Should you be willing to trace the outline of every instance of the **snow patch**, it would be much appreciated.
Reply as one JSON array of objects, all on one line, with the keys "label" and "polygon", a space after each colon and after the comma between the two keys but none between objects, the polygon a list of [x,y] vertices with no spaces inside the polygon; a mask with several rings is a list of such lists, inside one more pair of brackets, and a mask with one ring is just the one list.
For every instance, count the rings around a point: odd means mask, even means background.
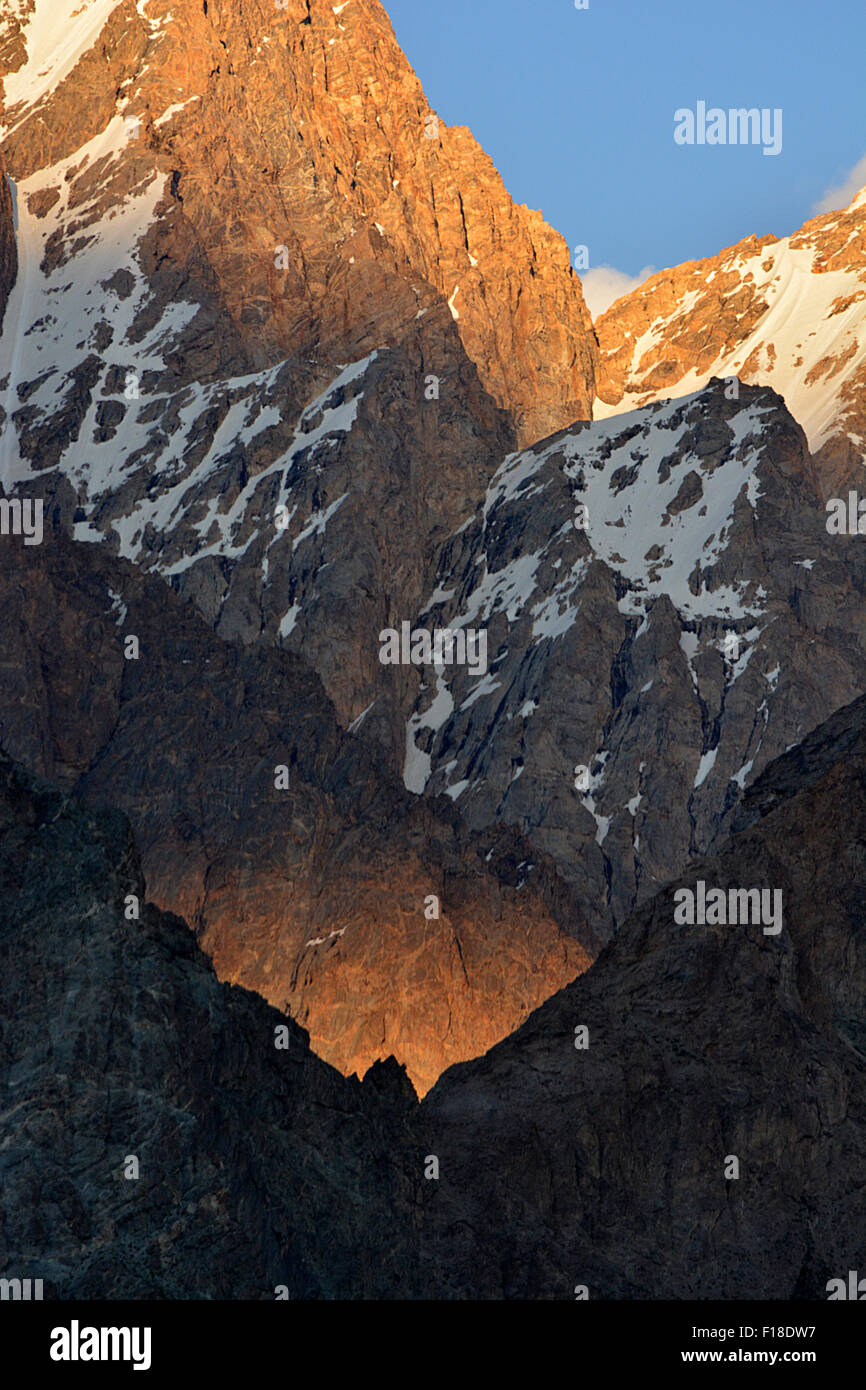
[{"label": "snow patch", "polygon": [[[122,0],[35,0],[35,7],[22,25],[27,52],[26,62],[16,72],[7,74],[4,80],[6,110],[10,110],[24,102],[28,111],[69,75],[83,55],[93,47],[109,17]],[[6,133],[15,128],[14,123],[6,128]],[[25,117],[21,112],[18,122]]]},{"label": "snow patch", "polygon": [[712,769],[716,761],[718,753],[718,747],[717,747],[705,753],[701,757],[694,781],[693,786],[693,790],[697,790],[704,782]]}]

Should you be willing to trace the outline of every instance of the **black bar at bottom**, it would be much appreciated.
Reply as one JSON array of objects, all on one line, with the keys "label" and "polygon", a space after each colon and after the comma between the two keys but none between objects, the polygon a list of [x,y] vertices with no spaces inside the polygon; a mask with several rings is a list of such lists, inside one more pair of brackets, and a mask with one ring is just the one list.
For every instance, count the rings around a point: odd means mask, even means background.
[{"label": "black bar at bottom", "polygon": [[317,1367],[330,1381],[344,1369],[351,1377],[380,1370],[388,1379],[398,1371],[402,1379],[464,1376],[476,1367],[487,1374],[502,1362],[510,1384],[520,1379],[519,1364],[526,1359],[535,1378],[561,1355],[577,1379],[592,1370],[667,1374],[676,1367],[687,1374],[712,1365],[773,1369],[795,1366],[820,1372],[823,1379],[860,1363],[866,1312],[837,1302],[588,1302],[536,1303],[137,1302],[5,1302],[0,1305],[0,1332],[5,1366],[15,1365],[17,1376],[48,1373],[51,1378],[146,1375],[162,1385],[169,1375],[212,1372],[222,1378],[300,1374],[306,1383]]}]

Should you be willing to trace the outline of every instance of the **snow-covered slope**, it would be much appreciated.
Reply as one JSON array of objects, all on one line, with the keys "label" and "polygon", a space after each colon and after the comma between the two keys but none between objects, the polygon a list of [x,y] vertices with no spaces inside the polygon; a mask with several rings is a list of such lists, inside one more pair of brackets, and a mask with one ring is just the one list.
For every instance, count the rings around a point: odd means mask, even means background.
[{"label": "snow-covered slope", "polygon": [[593,418],[603,419],[652,401],[684,395],[715,377],[772,386],[804,429],[813,453],[823,451],[819,464],[827,496],[861,464],[866,448],[866,190],[862,190],[844,211],[823,214],[788,238],[750,238],[713,258],[662,271],[613,305],[596,323],[603,361]]},{"label": "snow-covered slope", "polygon": [[28,110],[67,77],[80,59],[96,42],[106,22],[122,0],[6,0],[0,20],[6,34],[16,25],[19,32],[18,44],[26,50],[25,60],[4,78],[4,89],[7,129],[12,129]]},{"label": "snow-covered slope", "polygon": [[[0,477],[7,488],[56,466],[76,490],[76,535],[84,541],[115,537],[118,553],[174,576],[212,553],[235,559],[253,540],[247,509],[253,506],[274,539],[300,544],[302,527],[311,521],[292,497],[289,481],[295,457],[352,426],[360,398],[349,389],[371,364],[375,354],[343,370],[300,414],[294,426],[286,419],[283,367],[165,390],[152,384],[169,376],[172,359],[183,350],[202,307],[193,300],[158,298],[142,268],[143,243],[154,227],[166,180],[161,174],[146,175],[113,203],[111,216],[103,219],[101,205],[113,171],[119,178],[129,148],[124,120],[119,115],[101,135],[61,163],[22,182],[17,189],[19,216],[19,275],[9,303],[0,349],[8,366],[4,405],[11,423],[0,436]],[[260,450],[266,441],[276,456],[231,496],[226,486],[240,449]],[[93,367],[90,396],[69,429],[69,402],[82,378],[69,367]],[[60,196],[47,212],[33,213],[46,189],[58,189]],[[82,199],[77,186],[92,171],[97,174],[90,199]],[[67,250],[72,222],[80,236],[73,256]],[[52,258],[51,247],[65,248]]]},{"label": "snow-covered slope", "polygon": [[[376,352],[340,368],[306,406],[295,405],[305,378],[294,361],[255,372],[219,373],[220,359],[200,350],[213,339],[213,309],[201,283],[186,278],[181,292],[169,296],[149,271],[166,216],[166,176],[141,161],[119,113],[104,131],[65,159],[16,185],[19,267],[0,336],[0,399],[6,419],[0,438],[0,482],[7,490],[21,483],[55,496],[60,485],[72,491],[74,535],[81,541],[108,540],[120,555],[159,572],[195,597],[208,616],[245,635],[306,642],[309,654],[327,635],[305,632],[305,616],[317,606],[317,572],[349,548],[349,536],[357,533],[356,496],[336,547],[325,531],[349,496],[348,467],[337,468],[334,446],[352,432]],[[242,618],[226,602],[226,578],[244,561]],[[222,324],[221,347],[232,348],[230,326]]]}]

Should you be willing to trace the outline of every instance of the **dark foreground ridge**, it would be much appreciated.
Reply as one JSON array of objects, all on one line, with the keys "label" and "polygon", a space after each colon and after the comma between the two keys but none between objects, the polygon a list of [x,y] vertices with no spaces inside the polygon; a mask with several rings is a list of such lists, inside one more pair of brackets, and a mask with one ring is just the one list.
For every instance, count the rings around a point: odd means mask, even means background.
[{"label": "dark foreground ridge", "polygon": [[[808,741],[822,752],[819,776],[794,750],[777,761],[754,786],[749,805],[767,813],[732,838],[717,856],[693,865],[678,883],[729,888],[773,887],[783,893],[784,927],[775,937],[758,925],[676,926],[673,883],[637,912],[587,973],[543,1005],[520,1030],[483,1058],[448,1071],[424,1102],[425,1117],[443,1152],[453,1155],[439,1193],[441,1229],[455,1232],[449,1288],[495,1297],[566,1297],[579,1282],[600,1298],[827,1298],[826,1283],[859,1266],[866,1241],[866,1211],[854,1175],[863,1171],[866,1146],[866,931],[861,893],[866,871],[866,698],[838,714]],[[574,1031],[581,1024],[589,1029],[589,1049],[575,1050]],[[739,1160],[739,1179],[724,1177],[731,1156]]]},{"label": "dark foreground ridge", "polygon": [[[0,1158],[0,1260],[6,1277],[41,1277],[61,1298],[270,1298],[281,1283],[297,1298],[383,1297],[411,1277],[410,1222],[392,1216],[411,1211],[413,1196],[401,1144],[414,1096],[404,1072],[382,1063],[391,1087],[345,1078],[310,1053],[306,1033],[255,995],[219,982],[184,922],[147,905],[138,921],[125,919],[126,895],[144,893],[141,869],[124,815],[91,811],[26,775],[3,754],[0,758],[0,958],[2,1101]],[[139,1179],[123,1176],[130,1155],[139,1160]],[[288,1028],[288,1046],[278,1050],[276,1028]]]},{"label": "dark foreground ridge", "polygon": [[[760,926],[676,926],[672,885],[639,911],[588,972],[538,1010],[520,1030],[479,1060],[450,1069],[420,1107],[396,1063],[378,1064],[362,1083],[342,1077],[310,1052],[304,1032],[245,990],[219,983],[184,923],[151,907],[127,921],[123,903],[145,887],[127,822],[119,813],[93,811],[0,759],[0,1275],[39,1278],[59,1297],[273,1298],[279,1285],[293,1298],[572,1298],[581,1284],[592,1298],[826,1298],[826,1283],[858,1267],[866,1241],[866,1211],[851,1178],[866,1162],[866,935],[859,893],[866,854],[866,700],[835,716],[821,737],[822,775],[796,777],[796,754],[773,764],[751,798],[760,808],[762,783],[774,791],[771,808],[712,859],[692,867],[681,883],[782,889],[783,932],[766,936]],[[123,1176],[130,1155],[139,1159],[139,1179]],[[589,1047],[575,1048],[575,1029],[588,1027]],[[740,1178],[724,1177],[735,1156]],[[274,1046],[284,1025],[289,1047]]]}]

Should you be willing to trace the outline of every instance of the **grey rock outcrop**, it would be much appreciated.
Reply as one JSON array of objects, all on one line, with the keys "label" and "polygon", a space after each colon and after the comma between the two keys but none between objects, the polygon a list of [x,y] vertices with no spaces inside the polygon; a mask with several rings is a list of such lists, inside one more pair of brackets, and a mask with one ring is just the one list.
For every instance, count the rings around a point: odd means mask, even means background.
[{"label": "grey rock outcrop", "polygon": [[502,462],[478,511],[445,545],[422,620],[431,627],[487,630],[489,671],[481,681],[463,667],[449,666],[427,681],[407,725],[406,784],[417,792],[451,795],[469,826],[514,823],[554,860],[578,893],[593,929],[604,937],[690,860],[725,840],[739,797],[766,765],[866,687],[866,635],[862,620],[866,567],[862,536],[831,535],[804,436],[778,396],[766,388],[742,387],[736,400],[716,381],[690,397],[567,430]]}]

